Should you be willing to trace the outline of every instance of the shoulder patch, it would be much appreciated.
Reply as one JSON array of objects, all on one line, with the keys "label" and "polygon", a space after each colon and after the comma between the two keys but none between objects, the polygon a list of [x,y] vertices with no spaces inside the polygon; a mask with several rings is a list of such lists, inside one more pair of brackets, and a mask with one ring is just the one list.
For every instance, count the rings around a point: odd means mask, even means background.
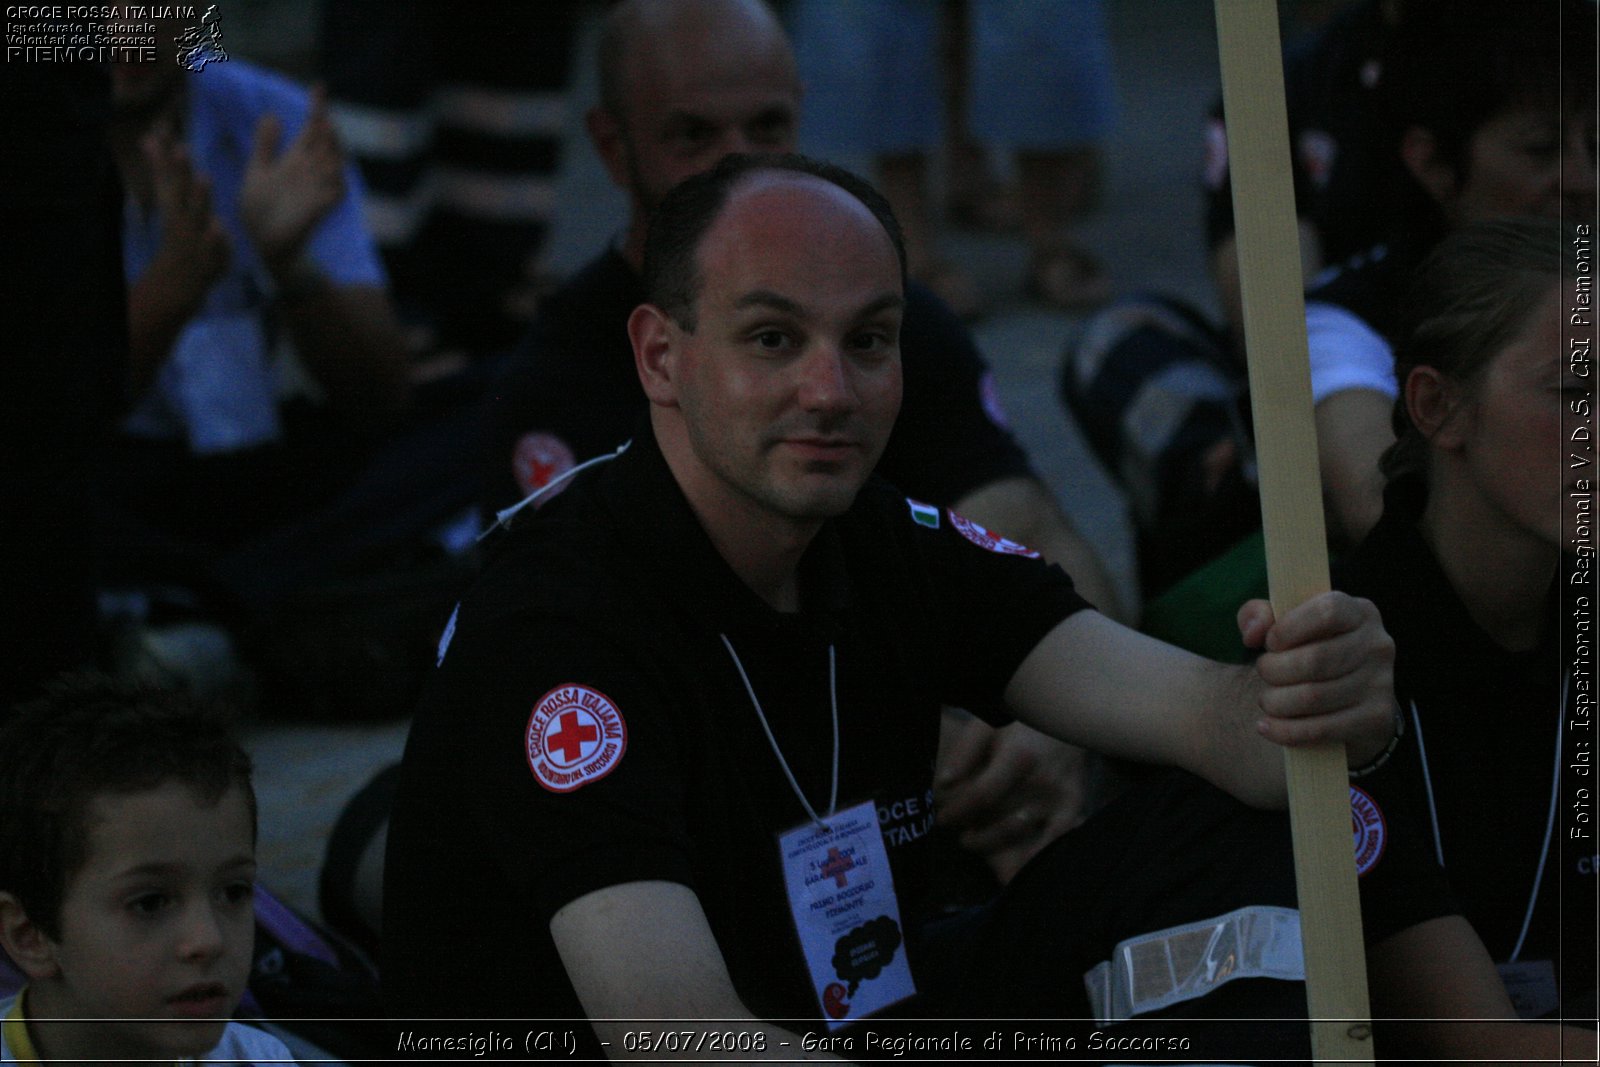
[{"label": "shoulder patch", "polygon": [[1378,864],[1386,848],[1386,822],[1380,809],[1371,796],[1357,786],[1350,786],[1350,793],[1355,857],[1358,876],[1363,876]]},{"label": "shoulder patch", "polygon": [[536,703],[524,731],[527,763],[541,786],[552,792],[565,794],[604,777],[616,768],[625,752],[627,740],[625,723],[616,705],[597,689],[569,682],[551,690]]},{"label": "shoulder patch", "polygon": [[940,525],[939,508],[907,497],[906,501],[909,507],[912,520],[918,524],[933,529],[938,529]]},{"label": "shoulder patch", "polygon": [[1016,542],[990,532],[980,525],[966,518],[953,510],[949,510],[948,514],[952,524],[961,535],[974,544],[991,552],[1017,555],[1029,558],[1040,558],[1040,553]]},{"label": "shoulder patch", "polygon": [[[525,494],[530,494],[546,485],[575,466],[575,457],[569,445],[559,437],[545,432],[530,432],[519,438],[515,445],[512,459],[514,476],[517,484]],[[546,495],[551,497],[561,490],[557,489]]]}]

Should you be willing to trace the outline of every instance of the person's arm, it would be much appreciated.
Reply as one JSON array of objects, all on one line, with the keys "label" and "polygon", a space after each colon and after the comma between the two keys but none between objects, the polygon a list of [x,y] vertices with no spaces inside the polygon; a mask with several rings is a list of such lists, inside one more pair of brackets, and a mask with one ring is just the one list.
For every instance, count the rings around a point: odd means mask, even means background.
[{"label": "person's arm", "polygon": [[136,396],[154,380],[182,329],[201,307],[209,291],[228,267],[232,250],[224,226],[212,210],[209,180],[196,173],[187,150],[168,134],[151,134],[139,146],[150,174],[150,188],[162,229],[157,250],[147,269],[128,289],[130,386]]},{"label": "person's arm", "polygon": [[345,199],[344,161],[321,89],[313,92],[310,116],[293,140],[279,150],[284,126],[276,116],[265,116],[258,124],[240,195],[240,217],[277,294],[277,305],[305,367],[325,389],[330,401],[366,415],[381,416],[399,410],[407,396],[406,345],[386,293],[377,285],[341,285],[328,278],[308,250],[315,230]]},{"label": "person's arm", "polygon": [[[996,729],[964,713],[948,709],[942,719],[935,783],[935,801],[941,825],[955,833],[961,846],[982,856],[1002,885],[1008,882],[1038,851],[1083,820],[1087,796],[1088,756],[1082,749],[1048,736],[1021,722]],[[983,526],[1035,550],[1070,574],[1079,593],[1113,618],[1130,622],[1095,551],[1071,524],[1044,487],[1032,477],[1016,476],[990,482],[961,497],[953,509]]]},{"label": "person's arm", "polygon": [[1596,1033],[1571,1026],[1518,1020],[1501,980],[1479,937],[1463,916],[1449,915],[1415,924],[1369,947],[1368,968],[1374,1019],[1391,1019],[1379,1031],[1385,1054],[1421,1057],[1437,1061],[1498,1063],[1522,1061],[1595,1063]]},{"label": "person's arm", "polygon": [[[799,1036],[755,1017],[739,998],[700,902],[690,888],[674,882],[648,881],[619,884],[588,893],[558,909],[550,921],[552,937],[577,995],[610,1059],[710,1059],[835,1060],[825,1052],[803,1050]],[[732,1030],[755,1037],[761,1049],[712,1049],[691,1040],[686,1047],[629,1051],[623,1038],[652,1020],[676,1020],[665,1025],[680,1031]],[[715,1021],[685,1024],[682,1020]]]},{"label": "person's arm", "polygon": [[1314,597],[1277,621],[1265,601],[1250,601],[1238,614],[1245,645],[1267,649],[1251,666],[1231,667],[1209,661],[1123,627],[1094,612],[1076,612],[1052,629],[1026,657],[1005,689],[1006,703],[1019,718],[1050,734],[1111,755],[1181,767],[1207,779],[1247,803],[1261,807],[1282,807],[1287,797],[1282,755],[1276,746],[1329,741],[1345,742],[1352,766],[1366,763],[1387,745],[1394,732],[1393,644],[1371,603],[1334,592]]},{"label": "person's arm", "polygon": [[1352,546],[1359,543],[1381,518],[1384,480],[1378,464],[1382,454],[1395,440],[1390,416],[1395,402],[1387,396],[1373,390],[1353,389],[1331,394],[1316,405],[1314,411],[1321,475],[1331,540],[1337,545]]}]

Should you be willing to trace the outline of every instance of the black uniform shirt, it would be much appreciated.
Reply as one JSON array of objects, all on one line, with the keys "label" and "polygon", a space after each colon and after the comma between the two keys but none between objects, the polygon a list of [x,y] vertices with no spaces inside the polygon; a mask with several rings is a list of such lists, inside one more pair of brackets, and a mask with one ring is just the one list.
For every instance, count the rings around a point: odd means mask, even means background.
[{"label": "black uniform shirt", "polygon": [[[874,479],[846,514],[825,524],[800,564],[801,612],[780,614],[751,592],[716,553],[647,432],[622,457],[586,473],[538,513],[523,511],[459,609],[452,638],[413,725],[389,838],[386,877],[384,978],[394,1010],[403,1015],[581,1015],[548,931],[552,913],[584,893],[633,880],[668,880],[694,888],[746,1006],[765,1018],[817,1017],[818,1011],[786,900],[775,836],[806,822],[720,635],[732,642],[801,791],[821,811],[828,802],[832,756],[828,648],[836,648],[840,743],[839,807],[875,801],[907,934],[928,916],[930,800],[940,705],[949,702],[1003,722],[1002,689],[1045,632],[1084,605],[1061,570],[1030,556],[980,547],[947,512],[915,511],[900,492]],[[600,775],[560,793],[536,776],[527,746],[530,713],[544,696],[564,688],[614,705],[625,743]]]},{"label": "black uniform shirt", "polygon": [[[640,277],[615,250],[607,250],[545,301],[529,334],[499,382],[490,410],[483,494],[490,511],[515,502],[573,464],[613,450],[628,438],[647,403],[636,374],[625,322],[645,297]],[[976,489],[1001,479],[1032,474],[1025,454],[1006,429],[991,375],[963,323],[923,286],[909,285],[901,335],[904,393],[900,414],[878,470],[884,477],[918,498],[947,507]]]},{"label": "black uniform shirt", "polygon": [[[1554,600],[1549,634],[1537,649],[1518,653],[1501,648],[1472,619],[1416,527],[1426,498],[1420,481],[1407,478],[1390,485],[1381,522],[1346,563],[1340,588],[1375,601],[1397,646],[1396,690],[1409,732],[1386,784],[1374,780],[1369,787],[1383,800],[1385,789],[1406,788],[1419,795],[1424,820],[1430,791],[1438,839],[1422,843],[1431,852],[1437,844],[1452,894],[1498,964],[1510,960],[1521,938],[1520,961],[1547,960],[1560,966],[1563,997],[1592,997],[1595,984],[1595,839],[1573,839],[1568,830],[1581,829],[1569,807],[1577,789],[1591,783],[1568,774],[1557,798],[1553,832],[1547,838],[1563,689]],[[1525,939],[1521,934],[1542,862],[1543,872]],[[1569,729],[1563,739],[1569,745],[1586,735]],[[1576,694],[1568,691],[1567,709],[1574,707]]]}]

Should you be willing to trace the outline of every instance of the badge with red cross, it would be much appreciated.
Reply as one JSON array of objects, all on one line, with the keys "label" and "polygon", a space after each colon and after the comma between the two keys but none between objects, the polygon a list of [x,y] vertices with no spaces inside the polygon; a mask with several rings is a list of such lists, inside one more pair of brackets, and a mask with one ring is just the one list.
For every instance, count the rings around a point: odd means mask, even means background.
[{"label": "badge with red cross", "polygon": [[528,763],[540,785],[551,792],[566,793],[604,777],[616,768],[626,749],[626,724],[613,702],[598,690],[569,682],[552,690],[538,701],[528,720],[525,737]]}]

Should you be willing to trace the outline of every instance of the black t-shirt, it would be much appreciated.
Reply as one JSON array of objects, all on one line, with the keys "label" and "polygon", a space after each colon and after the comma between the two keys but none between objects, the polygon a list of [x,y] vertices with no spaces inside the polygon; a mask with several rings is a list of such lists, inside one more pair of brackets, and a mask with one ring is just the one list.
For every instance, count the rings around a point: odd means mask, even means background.
[{"label": "black t-shirt", "polygon": [[[780,615],[748,589],[717,554],[646,432],[620,458],[584,473],[539,512],[519,514],[458,611],[440,667],[425,694],[408,743],[389,839],[386,872],[384,980],[396,1014],[437,1016],[582,1016],[548,932],[552,913],[584,893],[633,880],[667,880],[693,887],[748,1008],[769,1019],[819,1016],[786,900],[775,836],[806,821],[720,635],[733,645],[800,789],[819,810],[827,806],[832,758],[828,649],[835,647],[840,728],[839,807],[876,802],[907,934],[929,916],[931,787],[941,704],[956,704],[1003,723],[1000,694],[1022,660],[1052,626],[1084,605],[1062,571],[937,509],[915,506],[885,482],[870,481],[848,513],[825,524],[800,564],[802,612]],[[583,750],[577,733],[558,735],[586,760],[571,779],[554,773],[529,746],[530,719],[551,701],[601,709],[570,724],[593,729]]]},{"label": "black t-shirt", "polygon": [[1593,790],[1592,777],[1565,776],[1555,783],[1558,737],[1564,745],[1561,766],[1575,762],[1576,746],[1588,733],[1563,723],[1593,718],[1573,712],[1584,700],[1562,681],[1570,659],[1559,654],[1557,591],[1552,590],[1550,634],[1536,649],[1515,654],[1500,647],[1473,621],[1416,527],[1426,496],[1417,479],[1401,479],[1388,488],[1383,519],[1341,569],[1340,586],[1374,601],[1397,645],[1396,690],[1409,732],[1390,773],[1370,786],[1379,797],[1396,788],[1410,791],[1437,825],[1425,846],[1441,858],[1452,894],[1497,963],[1545,960],[1557,965],[1563,997],[1594,1000],[1597,881],[1592,821],[1586,839],[1569,833],[1586,829],[1569,808],[1579,788]]},{"label": "black t-shirt", "polygon": [[[630,436],[647,402],[637,378],[626,323],[631,311],[645,300],[641,279],[615,250],[607,250],[543,303],[536,321],[496,387],[489,412],[488,451],[484,467],[483,502],[493,511],[515,502],[574,464],[613,450]],[[990,373],[964,325],[923,286],[909,285],[901,338],[904,390],[900,416],[877,471],[918,498],[946,507],[973,490],[1003,478],[1031,474],[1026,456],[1007,430]]]}]

